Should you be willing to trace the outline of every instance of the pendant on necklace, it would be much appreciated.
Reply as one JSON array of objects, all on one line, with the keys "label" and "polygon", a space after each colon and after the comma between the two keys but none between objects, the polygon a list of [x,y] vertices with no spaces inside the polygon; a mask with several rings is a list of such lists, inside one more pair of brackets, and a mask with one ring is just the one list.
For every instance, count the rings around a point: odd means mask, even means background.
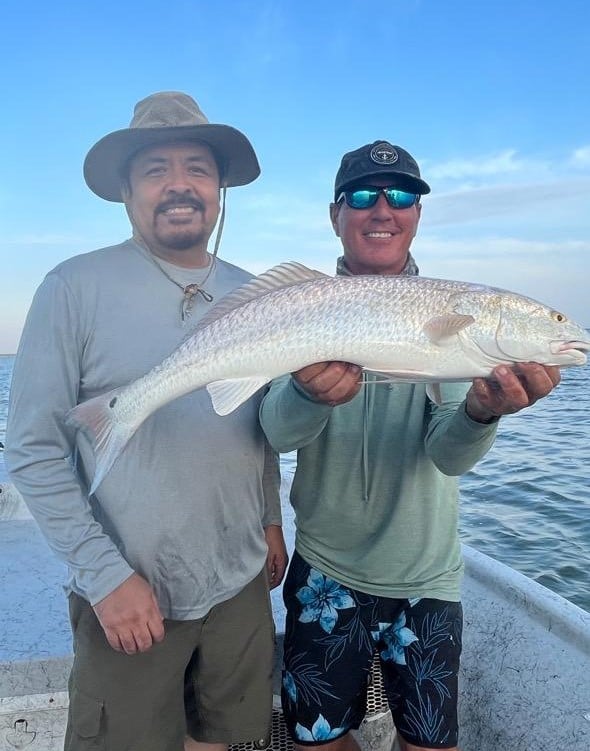
[{"label": "pendant on necklace", "polygon": [[199,285],[194,283],[186,286],[183,290],[184,296],[181,305],[181,317],[183,321],[191,316],[194,303],[194,299],[199,290]]}]

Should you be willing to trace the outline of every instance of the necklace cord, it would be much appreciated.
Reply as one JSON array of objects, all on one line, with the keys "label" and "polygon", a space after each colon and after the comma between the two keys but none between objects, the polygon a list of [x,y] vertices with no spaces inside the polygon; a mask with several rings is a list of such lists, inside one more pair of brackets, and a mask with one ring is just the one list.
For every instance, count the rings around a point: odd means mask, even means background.
[{"label": "necklace cord", "polygon": [[198,294],[207,302],[212,302],[214,298],[210,293],[206,291],[203,287],[209,278],[216,264],[217,255],[220,244],[225,219],[226,207],[226,198],[227,186],[223,184],[222,191],[222,204],[218,227],[215,242],[214,249],[207,273],[204,278],[200,283],[192,283],[185,286],[173,278],[163,267],[152,252],[142,236],[139,232],[133,220],[133,216],[127,203],[126,204],[126,209],[132,224],[134,237],[147,252],[148,257],[167,279],[180,288],[183,293],[183,298],[181,302],[181,318],[183,322],[191,315],[194,304],[194,298]]},{"label": "necklace cord", "polygon": [[183,322],[191,315],[194,304],[194,298],[199,293],[205,301],[210,303],[214,299],[212,295],[203,288],[203,286],[209,278],[216,264],[216,256],[211,256],[209,268],[203,280],[199,283],[191,283],[185,286],[172,277],[157,260],[153,253],[147,249],[147,254],[152,263],[157,267],[166,278],[178,287],[183,293],[183,297],[180,308],[181,318]]}]

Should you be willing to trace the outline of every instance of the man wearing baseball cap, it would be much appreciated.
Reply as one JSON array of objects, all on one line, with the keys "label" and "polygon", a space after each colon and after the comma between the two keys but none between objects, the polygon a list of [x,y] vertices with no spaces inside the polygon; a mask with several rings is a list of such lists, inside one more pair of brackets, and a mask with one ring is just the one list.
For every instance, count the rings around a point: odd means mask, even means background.
[{"label": "man wearing baseball cap", "polygon": [[[223,296],[252,277],[249,273],[216,257],[221,234],[220,191],[252,182],[259,174],[258,161],[248,138],[231,126],[209,123],[193,98],[181,92],[158,92],[137,103],[130,127],[108,134],[91,148],[84,163],[85,182],[100,198],[125,204],[134,236],[114,246],[71,258],[49,273],[34,296],[14,367],[7,434],[6,465],[52,548],[69,567],[68,589],[74,648],[65,749],[107,748],[119,751],[181,751],[182,747],[221,750],[231,743],[250,741],[265,749],[270,735],[272,662],[274,631],[268,588],[281,582],[287,554],[282,540],[277,461],[258,424],[259,396],[228,417],[217,417],[204,390],[193,392],[160,409],[139,430],[92,497],[87,491],[95,467],[88,439],[65,428],[64,417],[76,404],[140,377],[176,348],[192,326]],[[213,253],[207,248],[217,223],[219,227]]]},{"label": "man wearing baseball cap", "polygon": [[[550,392],[559,381],[559,369],[530,364],[519,366],[518,376],[508,368],[495,368],[494,381],[477,379],[471,384],[440,384],[440,404],[430,401],[424,383],[373,383],[377,379],[349,363],[335,362],[314,364],[273,383],[261,406],[261,423],[275,450],[299,452],[291,494],[297,525],[295,549],[283,591],[287,611],[282,687],[282,701],[286,723],[298,749],[318,744],[331,751],[359,751],[350,730],[358,728],[366,712],[367,681],[375,652],[379,655],[384,687],[402,750],[458,748],[457,704],[462,625],[460,586],[463,565],[458,531],[458,475],[468,471],[492,446],[499,416],[517,411]],[[377,141],[345,154],[336,176],[330,219],[344,251],[337,264],[338,274],[418,275],[418,268],[410,251],[422,210],[421,197],[431,191],[413,157],[405,150],[386,141]]]}]

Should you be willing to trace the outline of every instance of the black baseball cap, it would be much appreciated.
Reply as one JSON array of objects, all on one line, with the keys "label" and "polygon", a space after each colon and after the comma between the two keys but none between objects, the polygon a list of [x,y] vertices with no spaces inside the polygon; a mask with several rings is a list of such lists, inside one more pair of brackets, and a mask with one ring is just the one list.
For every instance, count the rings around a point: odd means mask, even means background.
[{"label": "black baseball cap", "polygon": [[334,202],[338,199],[341,192],[374,176],[389,175],[395,178],[395,186],[406,191],[422,195],[430,193],[430,187],[420,176],[420,172],[417,162],[407,151],[386,141],[376,141],[344,154],[335,181]]}]

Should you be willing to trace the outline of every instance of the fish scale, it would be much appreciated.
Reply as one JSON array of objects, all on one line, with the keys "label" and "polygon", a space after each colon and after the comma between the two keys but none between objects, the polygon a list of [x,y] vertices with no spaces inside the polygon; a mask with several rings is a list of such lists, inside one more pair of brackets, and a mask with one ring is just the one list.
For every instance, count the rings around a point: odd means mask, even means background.
[{"label": "fish scale", "polygon": [[191,391],[206,386],[215,411],[221,416],[230,413],[272,379],[316,362],[339,360],[354,363],[369,371],[375,371],[389,380],[436,383],[448,381],[466,381],[489,374],[498,363],[528,362],[564,366],[584,364],[590,345],[587,332],[562,314],[530,298],[500,289],[457,281],[400,276],[328,276],[295,263],[283,263],[228,295],[200,321],[191,336],[160,364],[136,381],[76,406],[68,415],[68,422],[85,431],[92,440],[97,460],[92,493],[136,430],[148,416],[163,405]]}]

